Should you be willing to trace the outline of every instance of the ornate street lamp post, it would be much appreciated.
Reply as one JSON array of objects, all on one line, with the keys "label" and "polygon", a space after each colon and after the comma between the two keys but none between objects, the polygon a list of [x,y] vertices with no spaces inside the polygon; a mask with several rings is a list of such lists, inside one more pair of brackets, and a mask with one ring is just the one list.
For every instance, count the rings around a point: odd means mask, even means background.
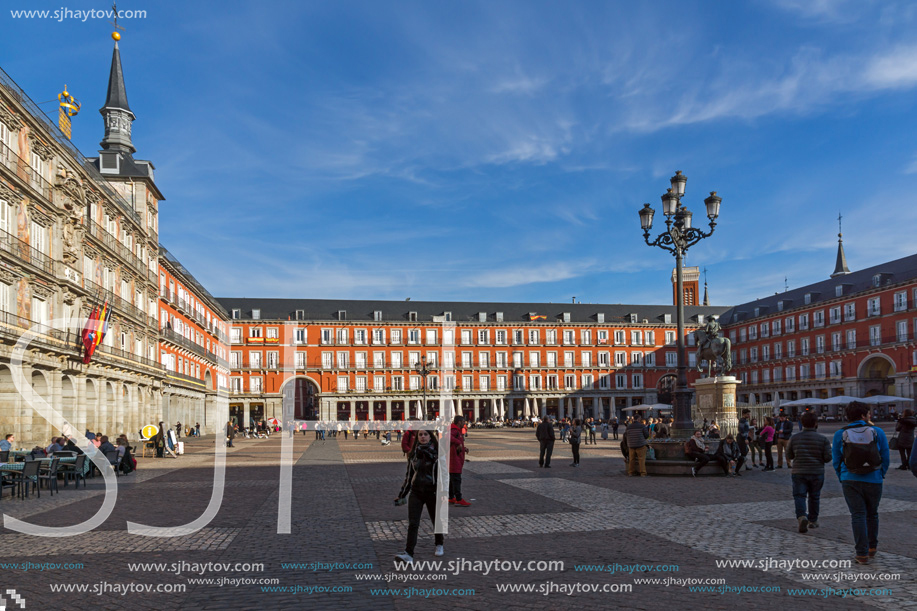
[{"label": "ornate street lamp post", "polygon": [[672,253],[676,259],[677,329],[677,380],[674,394],[675,398],[673,409],[675,418],[673,436],[690,436],[693,432],[693,421],[691,411],[691,398],[692,392],[687,386],[687,368],[685,350],[684,325],[683,266],[684,255],[690,247],[713,234],[722,199],[713,192],[704,201],[709,222],[710,232],[705,232],[692,226],[692,213],[680,201],[684,195],[687,178],[679,170],[670,180],[671,186],[661,198],[665,217],[666,230],[651,242],[650,237],[655,211],[647,202],[639,212],[646,245],[660,247]]},{"label": "ornate street lamp post", "polygon": [[430,419],[427,413],[426,404],[426,382],[427,376],[433,371],[427,367],[426,355],[421,356],[420,366],[415,370],[422,378],[422,391],[423,395],[422,406],[422,414],[421,419]]}]

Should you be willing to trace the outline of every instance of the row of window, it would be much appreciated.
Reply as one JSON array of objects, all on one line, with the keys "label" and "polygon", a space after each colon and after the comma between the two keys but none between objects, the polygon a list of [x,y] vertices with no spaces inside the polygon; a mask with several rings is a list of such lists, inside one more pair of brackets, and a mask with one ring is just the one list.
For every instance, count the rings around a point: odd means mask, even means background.
[{"label": "row of window", "polygon": [[180,283],[176,284],[174,278],[169,278],[167,283],[166,273],[160,272],[160,295],[164,298],[179,304],[184,310],[191,313],[204,326],[214,331],[225,332],[225,328],[216,315],[212,315],[210,310],[191,292],[186,290]]},{"label": "row of window", "polygon": [[755,385],[760,383],[764,384],[786,382],[804,381],[814,379],[838,378],[843,376],[843,366],[840,360],[827,362],[817,362],[811,365],[807,363],[776,368],[741,372],[739,376],[743,383]]},{"label": "row of window", "polygon": [[[553,329],[505,330],[477,329],[460,329],[459,334],[460,345],[510,345],[510,339],[513,345],[558,345],[558,330]],[[407,344],[420,344],[423,338],[425,345],[439,345],[441,338],[444,345],[455,345],[455,333],[452,329],[443,330],[441,334],[439,329],[352,329],[353,345],[386,345],[386,339],[393,345],[402,344],[405,337]],[[584,329],[579,332],[579,345],[593,345],[593,337],[598,344],[608,344],[610,332],[615,345],[656,346],[656,331],[631,330],[628,337],[626,330],[597,330],[593,336],[593,330]],[[321,345],[350,345],[350,328],[325,328],[320,331]],[[279,341],[279,328],[251,326],[248,330],[249,341],[263,339]],[[561,330],[562,345],[577,345],[575,330]],[[294,332],[293,343],[306,345],[308,338],[307,328],[296,328]],[[231,328],[231,343],[242,343],[242,328]],[[665,345],[675,345],[676,332],[665,330]],[[693,335],[688,335],[689,343],[693,343]]]},{"label": "row of window", "polygon": [[[813,353],[821,354],[827,351],[854,350],[867,344],[858,345],[856,329],[848,329],[843,332],[834,332],[829,335],[818,335],[813,338],[806,337],[798,338],[799,356],[807,356]],[[784,342],[777,342],[749,348],[742,348],[738,350],[737,363],[742,364],[750,362],[767,361],[772,359],[793,358],[797,356],[797,339],[786,340],[786,352],[784,356]],[[878,346],[889,343],[909,341],[912,337],[917,337],[917,319],[913,319],[910,331],[908,320],[896,320],[894,336],[883,336],[882,324],[873,325],[869,327],[868,346]],[[814,339],[814,347],[811,340]]]},{"label": "row of window", "polygon": [[[504,352],[497,352],[492,362],[490,352],[479,352],[475,360],[472,352],[462,352],[457,366],[455,352],[445,352],[442,358],[442,367],[449,368],[495,367],[499,368],[546,367],[612,367],[612,360],[614,367],[638,366],[657,367],[655,352],[599,352],[594,364],[592,352],[580,352],[578,356],[574,351],[566,351],[562,353],[548,352],[542,364],[541,352],[529,352],[527,356],[520,352],[514,352],[511,356]],[[371,366],[366,352],[353,353],[341,351],[338,352],[321,352],[321,365],[322,369],[349,368],[365,369]],[[390,368],[394,369],[419,367],[421,361],[421,352],[408,352],[406,364],[402,352],[373,352],[371,367],[377,369]],[[229,365],[235,369],[244,367],[276,369],[280,368],[280,353],[276,351],[266,351],[266,359],[262,359],[262,351],[248,351],[248,362],[243,362],[243,352],[232,351]],[[307,352],[295,352],[294,363],[297,370],[319,365],[307,363]],[[665,354],[665,367],[677,366],[677,352],[668,350]],[[439,359],[438,352],[429,352],[425,355],[427,367],[437,367]],[[694,354],[690,354],[690,360],[694,360]]]},{"label": "row of window", "polygon": [[[544,375],[536,374],[522,375],[511,376],[499,375],[493,377],[486,375],[477,376],[477,380],[472,376],[457,377],[449,375],[442,376],[442,389],[448,391],[508,391],[511,383],[513,391],[570,390],[598,389],[605,390],[613,389],[643,389],[644,379],[642,374],[613,374],[599,376],[598,380],[591,374],[567,374],[562,377],[554,374]],[[417,391],[423,389],[423,381],[420,375],[407,376],[407,380],[402,376],[380,376],[355,376],[353,380],[348,376],[337,376],[335,390],[340,393],[353,392],[388,392]],[[263,393],[263,377],[251,375],[248,379],[248,393]],[[429,374],[426,378],[426,389],[431,392],[440,390],[440,376]],[[236,392],[243,392],[244,377],[231,377],[231,391]]]},{"label": "row of window", "polygon": [[[800,331],[810,330],[810,313],[812,327],[817,328],[824,327],[826,323],[826,311],[828,324],[838,324],[842,322],[853,322],[857,320],[855,301],[814,312],[808,312],[782,319],[777,319],[730,330],[730,339],[734,342],[741,342],[757,340],[759,336],[763,338],[779,335],[784,331],[791,334],[796,331],[796,322]],[[907,311],[908,306],[908,291],[900,291],[893,294],[893,312]],[[867,317],[881,316],[881,297],[877,296],[866,300],[866,313]],[[917,304],[917,288],[913,288],[912,302]]]}]

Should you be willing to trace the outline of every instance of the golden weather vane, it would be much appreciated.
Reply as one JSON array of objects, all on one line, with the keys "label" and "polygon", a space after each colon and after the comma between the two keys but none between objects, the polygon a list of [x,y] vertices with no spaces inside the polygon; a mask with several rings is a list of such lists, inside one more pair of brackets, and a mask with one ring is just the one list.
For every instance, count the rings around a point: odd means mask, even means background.
[{"label": "golden weather vane", "polygon": [[70,118],[77,115],[81,107],[81,103],[68,92],[66,84],[62,93],[58,94],[59,108],[59,127],[68,139],[71,138],[72,128]]},{"label": "golden weather vane", "polygon": [[118,12],[116,2],[114,2],[112,6],[113,21],[108,22],[114,26],[115,30],[111,36],[116,42],[120,40],[121,34],[116,30],[124,30],[123,26],[118,25]]}]

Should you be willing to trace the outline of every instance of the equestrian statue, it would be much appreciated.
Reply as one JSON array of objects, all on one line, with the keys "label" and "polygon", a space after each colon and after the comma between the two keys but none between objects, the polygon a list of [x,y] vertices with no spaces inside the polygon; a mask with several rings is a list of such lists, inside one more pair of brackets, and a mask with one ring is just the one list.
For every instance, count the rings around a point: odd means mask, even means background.
[{"label": "equestrian statue", "polygon": [[702,361],[707,361],[708,367],[707,377],[728,372],[732,369],[731,348],[731,343],[729,339],[724,337],[718,337],[721,329],[717,320],[711,319],[703,329],[698,329],[694,332],[697,348],[696,353],[697,371],[702,372]]}]

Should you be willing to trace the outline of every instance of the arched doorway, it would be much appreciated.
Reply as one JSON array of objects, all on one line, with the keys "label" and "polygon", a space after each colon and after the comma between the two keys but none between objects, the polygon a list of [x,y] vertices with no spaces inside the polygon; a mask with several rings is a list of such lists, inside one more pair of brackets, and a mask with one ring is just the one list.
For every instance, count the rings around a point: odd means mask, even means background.
[{"label": "arched doorway", "polygon": [[319,419],[319,413],[317,406],[316,394],[318,389],[312,381],[306,378],[295,378],[284,386],[284,402],[291,401],[294,420],[301,420],[314,421]]},{"label": "arched doorway", "polygon": [[666,374],[660,378],[659,382],[657,385],[657,402],[663,404],[674,405],[674,393],[677,381],[677,376],[673,374]]},{"label": "arched doorway", "polygon": [[894,395],[893,389],[895,370],[894,364],[887,356],[880,354],[873,354],[861,363],[858,373],[858,383],[860,396],[866,397],[878,395]]}]

